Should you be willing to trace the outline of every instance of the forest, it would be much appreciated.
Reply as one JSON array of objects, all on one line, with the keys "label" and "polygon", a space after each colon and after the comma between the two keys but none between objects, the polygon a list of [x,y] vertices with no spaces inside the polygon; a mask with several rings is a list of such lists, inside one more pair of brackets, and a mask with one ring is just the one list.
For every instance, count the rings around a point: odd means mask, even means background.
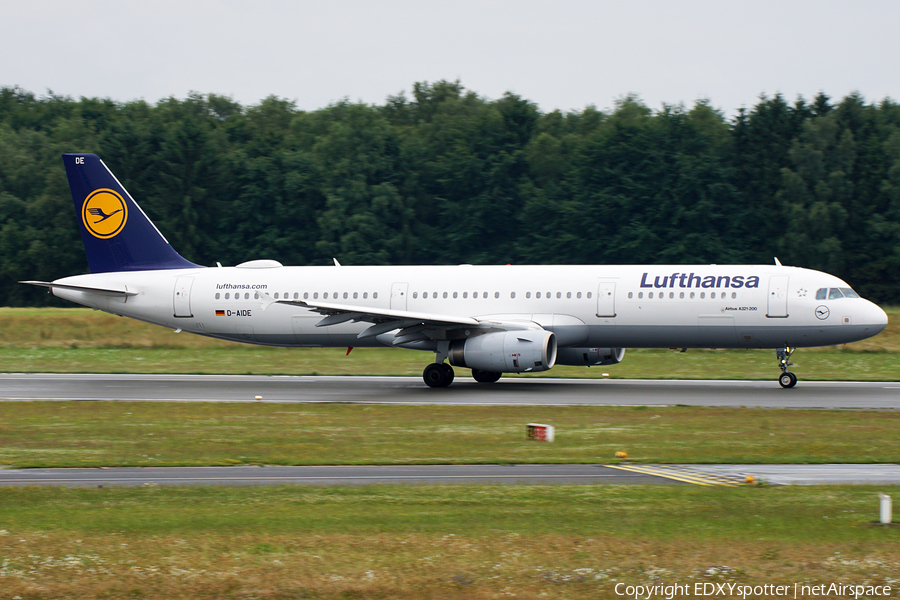
[{"label": "forest", "polygon": [[0,87],[0,306],[62,304],[43,290],[15,283],[25,279],[49,280],[88,271],[61,157],[66,152],[98,153],[178,252],[194,263],[231,265],[256,258],[273,258],[287,265],[362,264],[507,264],[772,263],[776,255],[783,264],[823,270],[843,278],[865,296],[880,303],[896,304],[900,286],[900,105],[888,98],[872,104],[856,93],[837,101],[821,93],[811,100],[761,96],[752,108],[741,108],[729,119],[709,101],[649,108],[635,95],[619,98],[611,109],[542,113],[534,103],[511,93],[489,100],[455,82],[420,83],[376,106],[342,100],[316,111],[301,111],[289,100],[271,96],[250,107],[211,93],[155,102],[36,95],[17,87]]}]

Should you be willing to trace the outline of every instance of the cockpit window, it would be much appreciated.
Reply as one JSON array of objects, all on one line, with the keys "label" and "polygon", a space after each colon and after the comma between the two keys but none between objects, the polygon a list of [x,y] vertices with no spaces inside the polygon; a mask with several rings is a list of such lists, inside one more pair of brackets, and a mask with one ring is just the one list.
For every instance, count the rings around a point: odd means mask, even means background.
[{"label": "cockpit window", "polygon": [[828,299],[830,300],[844,298],[861,298],[858,294],[850,288],[819,288],[816,293],[816,300],[823,300]]}]

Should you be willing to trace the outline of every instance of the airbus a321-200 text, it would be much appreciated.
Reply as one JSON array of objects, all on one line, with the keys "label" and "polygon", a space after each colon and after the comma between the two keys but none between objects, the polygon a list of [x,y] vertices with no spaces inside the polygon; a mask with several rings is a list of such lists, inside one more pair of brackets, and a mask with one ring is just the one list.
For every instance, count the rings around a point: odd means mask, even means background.
[{"label": "airbus a321-200 text", "polygon": [[63,158],[91,273],[45,282],[22,282],[48,287],[55,296],[92,308],[191,333],[252,344],[305,347],[393,347],[431,352],[435,358],[423,371],[425,384],[437,388],[449,386],[454,377],[453,367],[470,369],[475,381],[492,384],[504,373],[544,372],[558,365],[610,365],[621,361],[627,348],[775,348],[782,387],[793,388],[798,378],[788,369],[794,348],[842,344],[871,337],[886,328],[887,316],[878,306],[858,296],[847,283],[831,275],[802,268],[772,265],[613,266],[609,265],[527,266],[340,266],[285,267],[274,260],[252,260],[233,267],[203,267],[189,262],[176,252],[98,156],[92,154],[65,154]]}]

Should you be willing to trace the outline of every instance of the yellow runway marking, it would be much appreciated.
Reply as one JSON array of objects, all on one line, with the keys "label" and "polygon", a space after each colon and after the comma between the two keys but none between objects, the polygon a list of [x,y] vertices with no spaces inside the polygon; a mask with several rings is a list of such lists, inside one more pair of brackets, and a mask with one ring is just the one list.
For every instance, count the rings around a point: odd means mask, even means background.
[{"label": "yellow runway marking", "polygon": [[691,484],[707,486],[726,486],[733,487],[744,483],[743,477],[736,475],[731,476],[702,473],[689,467],[660,465],[623,465],[605,465],[611,468],[666,478]]}]

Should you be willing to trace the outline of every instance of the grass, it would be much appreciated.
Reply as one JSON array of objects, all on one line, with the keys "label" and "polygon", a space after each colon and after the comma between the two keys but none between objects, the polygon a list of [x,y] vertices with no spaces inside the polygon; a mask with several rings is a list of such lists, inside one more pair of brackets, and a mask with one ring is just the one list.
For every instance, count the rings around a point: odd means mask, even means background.
[{"label": "grass", "polygon": [[[85,309],[34,308],[1,308],[0,313],[0,372],[70,372],[247,374],[420,375],[432,355],[408,350],[358,348],[347,357],[344,349],[270,348],[227,342],[184,333],[176,335],[168,329]],[[773,350],[693,350],[683,353],[666,350],[629,349],[622,364],[595,368],[557,366],[549,372],[530,376],[569,377],[601,377],[604,372],[614,378],[753,379],[772,379],[779,373]],[[801,349],[794,355],[795,369],[804,380],[852,379],[857,380],[900,380],[900,319],[892,319],[887,329],[873,339],[838,347]],[[900,309],[891,308],[886,311],[892,316],[900,315]]]},{"label": "grass", "polygon": [[867,487],[710,489],[687,486],[379,486],[348,488],[282,487],[270,488],[151,488],[63,489],[9,488],[0,490],[0,596],[30,598],[446,598],[614,598],[616,582],[631,585],[718,583],[748,585],[808,583],[900,585],[900,529],[868,525],[877,515],[876,489]]},{"label": "grass", "polygon": [[[68,402],[0,402],[0,464],[22,467],[83,466],[186,466],[256,464],[432,464],[615,463],[615,451],[626,450],[630,462],[657,463],[900,463],[900,413],[892,411],[841,411],[671,407],[664,408],[577,406],[436,406],[242,403]],[[525,439],[525,423],[546,421],[557,428],[556,442],[550,444],[530,442]]]}]

